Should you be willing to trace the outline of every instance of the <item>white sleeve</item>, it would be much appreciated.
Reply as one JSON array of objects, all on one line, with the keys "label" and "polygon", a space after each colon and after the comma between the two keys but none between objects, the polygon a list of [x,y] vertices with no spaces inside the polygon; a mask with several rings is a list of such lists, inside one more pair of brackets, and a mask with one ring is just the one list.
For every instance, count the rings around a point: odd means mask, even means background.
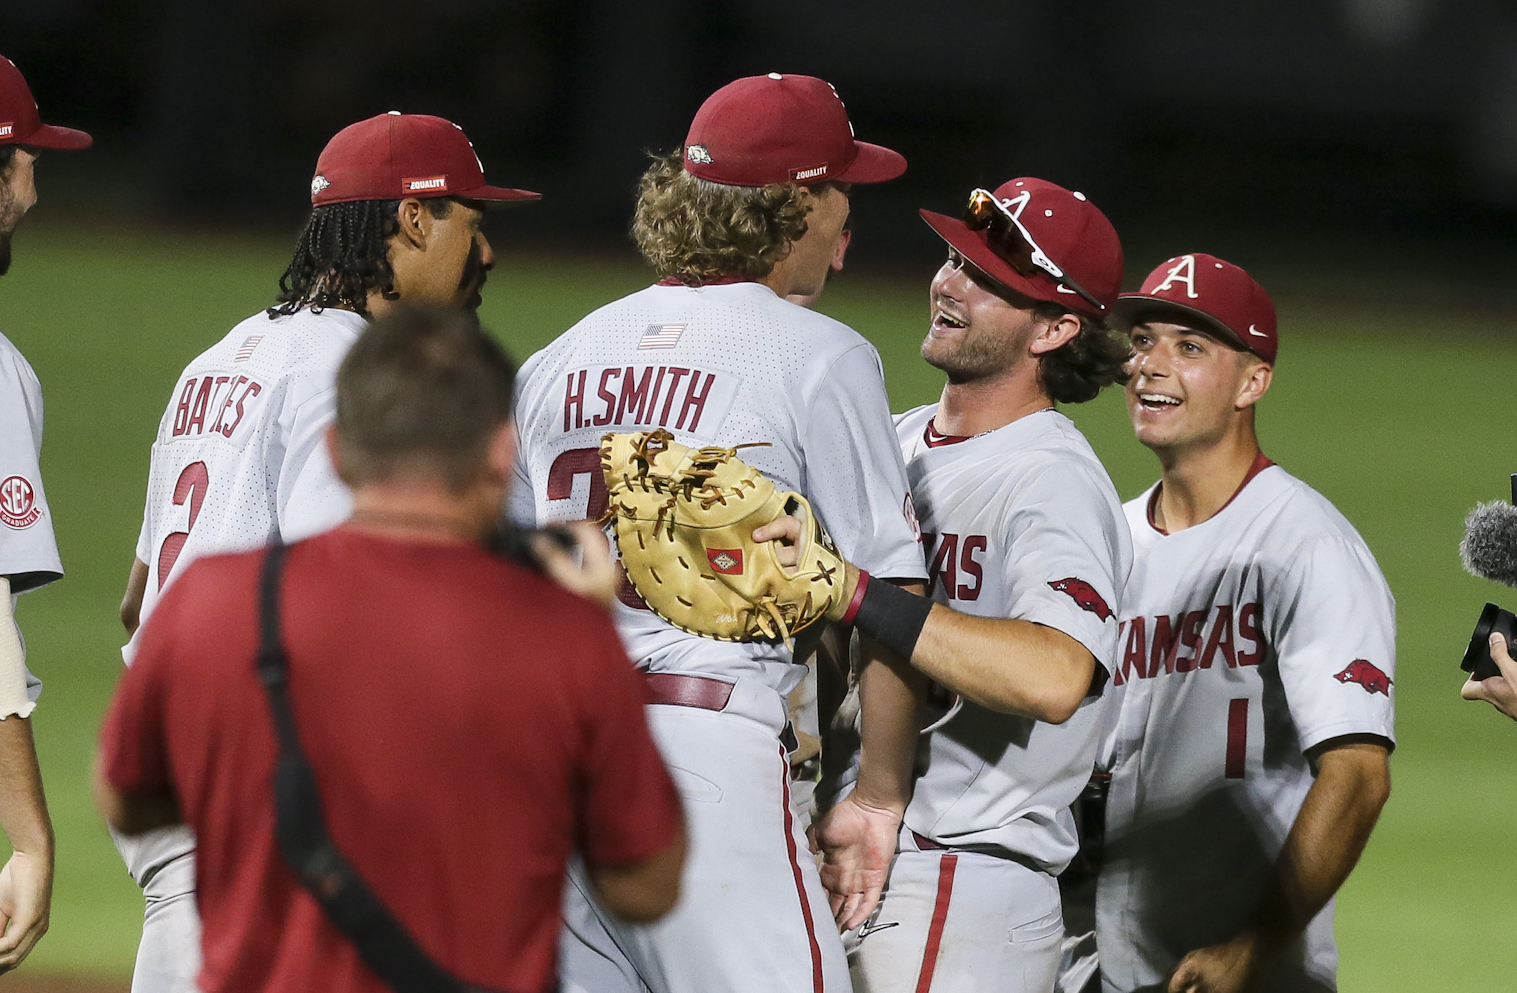
[{"label": "white sleeve", "polygon": [[38,460],[42,427],[41,393],[35,375],[20,353],[0,338],[0,450],[0,576],[10,577],[12,591],[17,593],[38,587],[60,578],[63,572],[53,530],[53,519],[45,495]]},{"label": "white sleeve", "polygon": [[1393,597],[1369,550],[1336,535],[1317,539],[1296,555],[1266,591],[1264,633],[1272,645],[1290,714],[1298,729],[1302,751],[1335,737],[1354,734],[1372,734],[1394,742],[1395,611]]},{"label": "white sleeve", "polygon": [[926,580],[927,571],[910,501],[909,487],[884,384],[883,371],[877,352],[865,341],[841,354],[820,376],[815,392],[806,405],[801,433],[806,476],[802,489],[845,558],[879,578]]},{"label": "white sleeve", "polygon": [[352,494],[337,476],[329,455],[325,436],[328,427],[334,423],[336,390],[334,386],[313,396],[297,407],[281,463],[278,468],[277,505],[279,531],[283,540],[289,543],[324,532],[340,524],[350,516],[352,508]]},{"label": "white sleeve", "polygon": [[537,513],[535,496],[532,491],[530,481],[522,453],[518,451],[518,456],[513,469],[512,484],[508,492],[506,509],[509,520],[518,526],[525,528],[537,527]]},{"label": "white sleeve", "polygon": [[1128,568],[1121,539],[1127,524],[1089,475],[1075,466],[1054,461],[1036,472],[1019,490],[1016,505],[1008,508],[1004,562],[1006,617],[1034,622],[1061,631],[1081,643],[1109,673],[1115,670],[1119,629],[1116,613]]}]

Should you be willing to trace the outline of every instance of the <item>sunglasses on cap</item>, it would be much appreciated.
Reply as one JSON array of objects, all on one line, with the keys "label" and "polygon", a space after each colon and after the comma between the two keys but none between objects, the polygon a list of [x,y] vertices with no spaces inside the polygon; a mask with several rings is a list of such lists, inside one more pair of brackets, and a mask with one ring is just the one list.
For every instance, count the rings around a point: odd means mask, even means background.
[{"label": "sunglasses on cap", "polygon": [[[970,195],[963,219],[970,231],[987,231],[987,240],[992,250],[1016,272],[1025,277],[1044,275],[1076,294],[1100,311],[1105,312],[1108,308],[1065,273],[1041,248],[1010,207],[984,188],[976,188]],[[1028,202],[1031,193],[1025,191],[1012,201],[1020,208]]]}]

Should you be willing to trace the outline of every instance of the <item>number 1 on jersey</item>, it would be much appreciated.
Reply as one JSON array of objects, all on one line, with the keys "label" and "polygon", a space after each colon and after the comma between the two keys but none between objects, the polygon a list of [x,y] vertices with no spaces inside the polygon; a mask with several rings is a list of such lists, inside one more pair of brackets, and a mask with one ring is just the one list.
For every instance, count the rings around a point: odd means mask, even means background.
[{"label": "number 1 on jersey", "polygon": [[1248,698],[1236,698],[1229,701],[1225,766],[1225,779],[1241,779],[1245,777],[1247,746]]}]

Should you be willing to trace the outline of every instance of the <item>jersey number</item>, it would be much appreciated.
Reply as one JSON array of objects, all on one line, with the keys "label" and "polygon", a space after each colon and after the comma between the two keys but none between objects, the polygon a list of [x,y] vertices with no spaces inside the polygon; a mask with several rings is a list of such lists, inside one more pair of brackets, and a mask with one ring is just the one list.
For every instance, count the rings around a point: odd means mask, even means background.
[{"label": "jersey number", "polygon": [[[581,519],[599,521],[609,505],[609,495],[601,465],[600,449],[596,447],[567,450],[556,457],[549,469],[547,484],[547,498],[549,502],[571,499],[575,478],[583,474],[590,477],[586,511]],[[633,587],[618,563],[617,568],[618,577],[616,595],[623,604],[634,609],[649,609]]]},{"label": "jersey number", "polygon": [[204,462],[195,462],[185,467],[175,485],[172,502],[176,506],[183,506],[188,499],[189,505],[189,520],[186,530],[169,534],[162,543],[158,557],[158,590],[161,591],[188,538],[198,516],[208,485],[208,471]]},{"label": "jersey number", "polygon": [[1229,701],[1225,766],[1225,779],[1241,779],[1245,777],[1247,747],[1248,698],[1237,698]]},{"label": "jersey number", "polygon": [[549,469],[547,484],[547,500],[554,501],[569,499],[572,495],[574,480],[581,475],[588,475],[590,479],[586,511],[579,519],[598,520],[606,510],[609,501],[608,492],[601,466],[600,449],[596,447],[567,450],[556,457]]}]

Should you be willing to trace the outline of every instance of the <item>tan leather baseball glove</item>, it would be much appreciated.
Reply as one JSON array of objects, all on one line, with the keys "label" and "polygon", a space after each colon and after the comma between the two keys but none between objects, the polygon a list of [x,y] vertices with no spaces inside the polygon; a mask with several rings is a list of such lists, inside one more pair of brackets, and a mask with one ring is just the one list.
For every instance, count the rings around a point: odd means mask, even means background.
[{"label": "tan leather baseball glove", "polygon": [[[801,494],[778,491],[773,482],[735,456],[737,448],[690,448],[675,442],[669,431],[604,435],[600,455],[610,500],[607,512],[628,579],[650,609],[681,630],[725,641],[782,641],[791,646],[793,635],[822,618],[842,595],[843,564],[832,541]],[[795,569],[780,566],[773,543],[753,543],[753,530],[788,512],[807,523]]]}]

